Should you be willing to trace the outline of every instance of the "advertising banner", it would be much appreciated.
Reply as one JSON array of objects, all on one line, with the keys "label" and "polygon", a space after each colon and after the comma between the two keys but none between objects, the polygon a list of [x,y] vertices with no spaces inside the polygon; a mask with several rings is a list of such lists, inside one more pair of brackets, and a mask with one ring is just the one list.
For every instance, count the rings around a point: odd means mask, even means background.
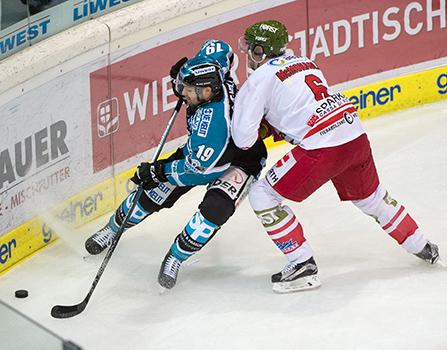
[{"label": "advertising banner", "polygon": [[362,0],[356,1],[343,1],[324,0],[320,1],[309,1],[308,15],[309,20],[308,28],[304,31],[296,31],[293,35],[302,51],[317,62],[326,74],[328,81],[331,85],[352,80],[369,75],[447,56],[447,45],[440,44],[447,41],[446,14],[446,0],[426,0],[418,2],[407,0],[391,1],[387,0],[369,1]]},{"label": "advertising banner", "polygon": [[[184,56],[191,57],[197,52],[204,41],[211,38],[217,38],[228,41],[236,52],[238,38],[250,23],[267,18],[279,18],[292,28],[294,23],[305,24],[305,1],[295,1],[286,5],[275,7],[248,17],[226,23],[161,45],[122,60],[91,74],[91,87],[93,162],[95,172],[104,169],[113,163],[117,163],[156,146],[177,101],[171,88],[169,72],[171,66]],[[169,136],[169,141],[186,134],[186,123],[183,110]],[[246,76],[245,57],[241,62],[236,56],[233,71],[240,82],[244,81]],[[101,121],[110,119],[108,126],[101,125]],[[110,112],[106,118],[102,118],[102,113]],[[106,76],[110,76],[110,86],[108,86]]]},{"label": "advertising banner", "polygon": [[[7,56],[28,46],[66,29],[90,19],[103,15],[108,12],[113,11],[137,2],[142,0],[68,0],[55,6],[48,8],[44,5],[48,2],[42,2],[42,11],[32,15],[0,31],[0,60]],[[17,15],[14,13],[10,14],[3,12],[2,16]],[[19,0],[15,0],[20,5],[22,5]]]},{"label": "advertising banner", "polygon": [[437,101],[447,97],[447,66],[443,66],[438,68],[388,80],[349,90],[344,92],[351,102],[357,109],[362,119],[367,119],[387,113]]},{"label": "advertising banner", "polygon": [[88,72],[105,63],[104,59],[67,73],[24,94],[0,107],[0,113],[2,120],[2,127],[0,131],[0,233],[4,233],[58,203],[94,184],[95,179],[91,177],[92,171],[91,152],[90,111],[88,80]]},{"label": "advertising banner", "polygon": [[[175,104],[175,99],[169,81],[169,69],[180,57],[192,57],[206,39],[215,38],[227,41],[233,48],[236,54],[233,71],[237,81],[242,84],[246,78],[246,67],[245,56],[237,53],[237,40],[249,25],[261,20],[278,19],[289,28],[289,49],[295,53],[309,56],[321,67],[331,85],[359,78],[380,72],[447,56],[447,46],[438,44],[447,41],[445,0],[429,0],[423,3],[400,1],[394,5],[385,0],[373,2],[363,1],[332,1],[327,0],[317,2],[293,1],[234,20],[234,13],[225,13],[212,23],[223,23],[209,26],[207,30],[191,33],[187,32],[180,38],[143,51],[130,57],[118,61],[91,74],[91,89],[93,165],[96,172],[156,146],[163,129]],[[185,124],[177,122],[169,139],[174,139],[186,133]]]}]

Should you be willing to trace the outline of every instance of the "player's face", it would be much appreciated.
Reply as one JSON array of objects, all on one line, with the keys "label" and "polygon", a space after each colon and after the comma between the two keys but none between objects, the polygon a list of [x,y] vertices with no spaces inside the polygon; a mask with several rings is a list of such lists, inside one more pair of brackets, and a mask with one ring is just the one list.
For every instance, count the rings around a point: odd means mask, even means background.
[{"label": "player's face", "polygon": [[211,99],[212,95],[212,89],[209,87],[197,88],[193,86],[187,85],[185,84],[182,91],[182,95],[183,95],[185,99],[187,104],[190,106],[196,106]]},{"label": "player's face", "polygon": [[182,91],[182,95],[183,95],[185,99],[187,104],[190,106],[196,106],[200,103],[199,98],[199,97],[196,92],[196,88],[192,86],[188,85],[185,84],[183,89]]}]

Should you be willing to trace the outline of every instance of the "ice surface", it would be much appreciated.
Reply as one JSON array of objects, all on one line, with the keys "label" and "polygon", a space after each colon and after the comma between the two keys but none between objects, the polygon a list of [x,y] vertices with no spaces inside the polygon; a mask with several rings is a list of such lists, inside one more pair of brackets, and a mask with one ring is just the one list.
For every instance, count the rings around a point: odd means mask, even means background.
[{"label": "ice surface", "polygon": [[[267,236],[246,201],[203,251],[196,255],[198,262],[183,267],[177,286],[169,294],[159,295],[156,280],[160,264],[173,239],[194,212],[204,193],[203,188],[193,190],[181,199],[174,208],[157,214],[124,234],[86,310],[78,316],[64,320],[54,319],[49,315],[52,305],[78,303],[84,298],[104,256],[83,259],[73,246],[61,240],[28,260],[0,278],[0,298],[63,337],[91,350],[112,349],[282,349],[382,349],[447,349],[447,269],[429,266],[408,254],[383,232],[375,222],[349,203],[340,203],[333,187],[327,184],[304,203],[288,203],[295,211],[315,252],[323,286],[317,290],[285,295],[275,295],[271,290],[270,275],[282,269],[285,260]],[[364,122],[371,141],[381,181],[393,197],[402,202],[431,240],[439,244],[441,253],[447,262],[446,214],[447,210],[447,100],[384,116]],[[85,227],[74,242],[82,241],[109,218],[104,217]],[[286,145],[271,149],[269,162],[279,159],[290,147]],[[29,298],[14,299],[14,291],[22,288],[29,290]]]}]

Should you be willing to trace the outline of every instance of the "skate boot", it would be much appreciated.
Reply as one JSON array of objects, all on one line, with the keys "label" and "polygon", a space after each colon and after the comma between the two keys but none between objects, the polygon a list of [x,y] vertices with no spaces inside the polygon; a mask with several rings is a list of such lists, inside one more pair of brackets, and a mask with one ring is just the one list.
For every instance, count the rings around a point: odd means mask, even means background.
[{"label": "skate boot", "polygon": [[275,293],[287,293],[316,288],[320,286],[321,283],[318,277],[318,268],[313,257],[304,262],[298,263],[291,262],[280,272],[272,275],[272,288]]},{"label": "skate boot", "polygon": [[171,289],[175,286],[179,270],[183,261],[178,260],[175,256],[171,254],[170,250],[165,257],[161,265],[160,271],[158,277],[158,281],[161,287],[167,289]]},{"label": "skate boot", "polygon": [[428,241],[422,250],[422,251],[414,255],[430,264],[434,265],[435,264],[439,261],[439,250],[437,245]]},{"label": "skate boot", "polygon": [[100,253],[112,244],[112,242],[116,234],[108,224],[107,225],[87,239],[85,243],[85,247],[89,254],[96,255]]}]

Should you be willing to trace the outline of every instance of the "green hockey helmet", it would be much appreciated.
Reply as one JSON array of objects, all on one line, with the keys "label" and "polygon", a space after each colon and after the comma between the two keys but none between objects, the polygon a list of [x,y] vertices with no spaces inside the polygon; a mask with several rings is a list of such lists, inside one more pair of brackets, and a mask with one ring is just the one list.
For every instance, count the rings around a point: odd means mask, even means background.
[{"label": "green hockey helmet", "polygon": [[239,48],[242,52],[250,54],[250,53],[254,53],[259,57],[259,52],[255,52],[255,48],[262,48],[262,56],[267,57],[274,57],[283,55],[285,53],[288,42],[288,34],[287,29],[281,22],[274,20],[269,20],[256,23],[247,28],[243,36],[239,40]]}]

